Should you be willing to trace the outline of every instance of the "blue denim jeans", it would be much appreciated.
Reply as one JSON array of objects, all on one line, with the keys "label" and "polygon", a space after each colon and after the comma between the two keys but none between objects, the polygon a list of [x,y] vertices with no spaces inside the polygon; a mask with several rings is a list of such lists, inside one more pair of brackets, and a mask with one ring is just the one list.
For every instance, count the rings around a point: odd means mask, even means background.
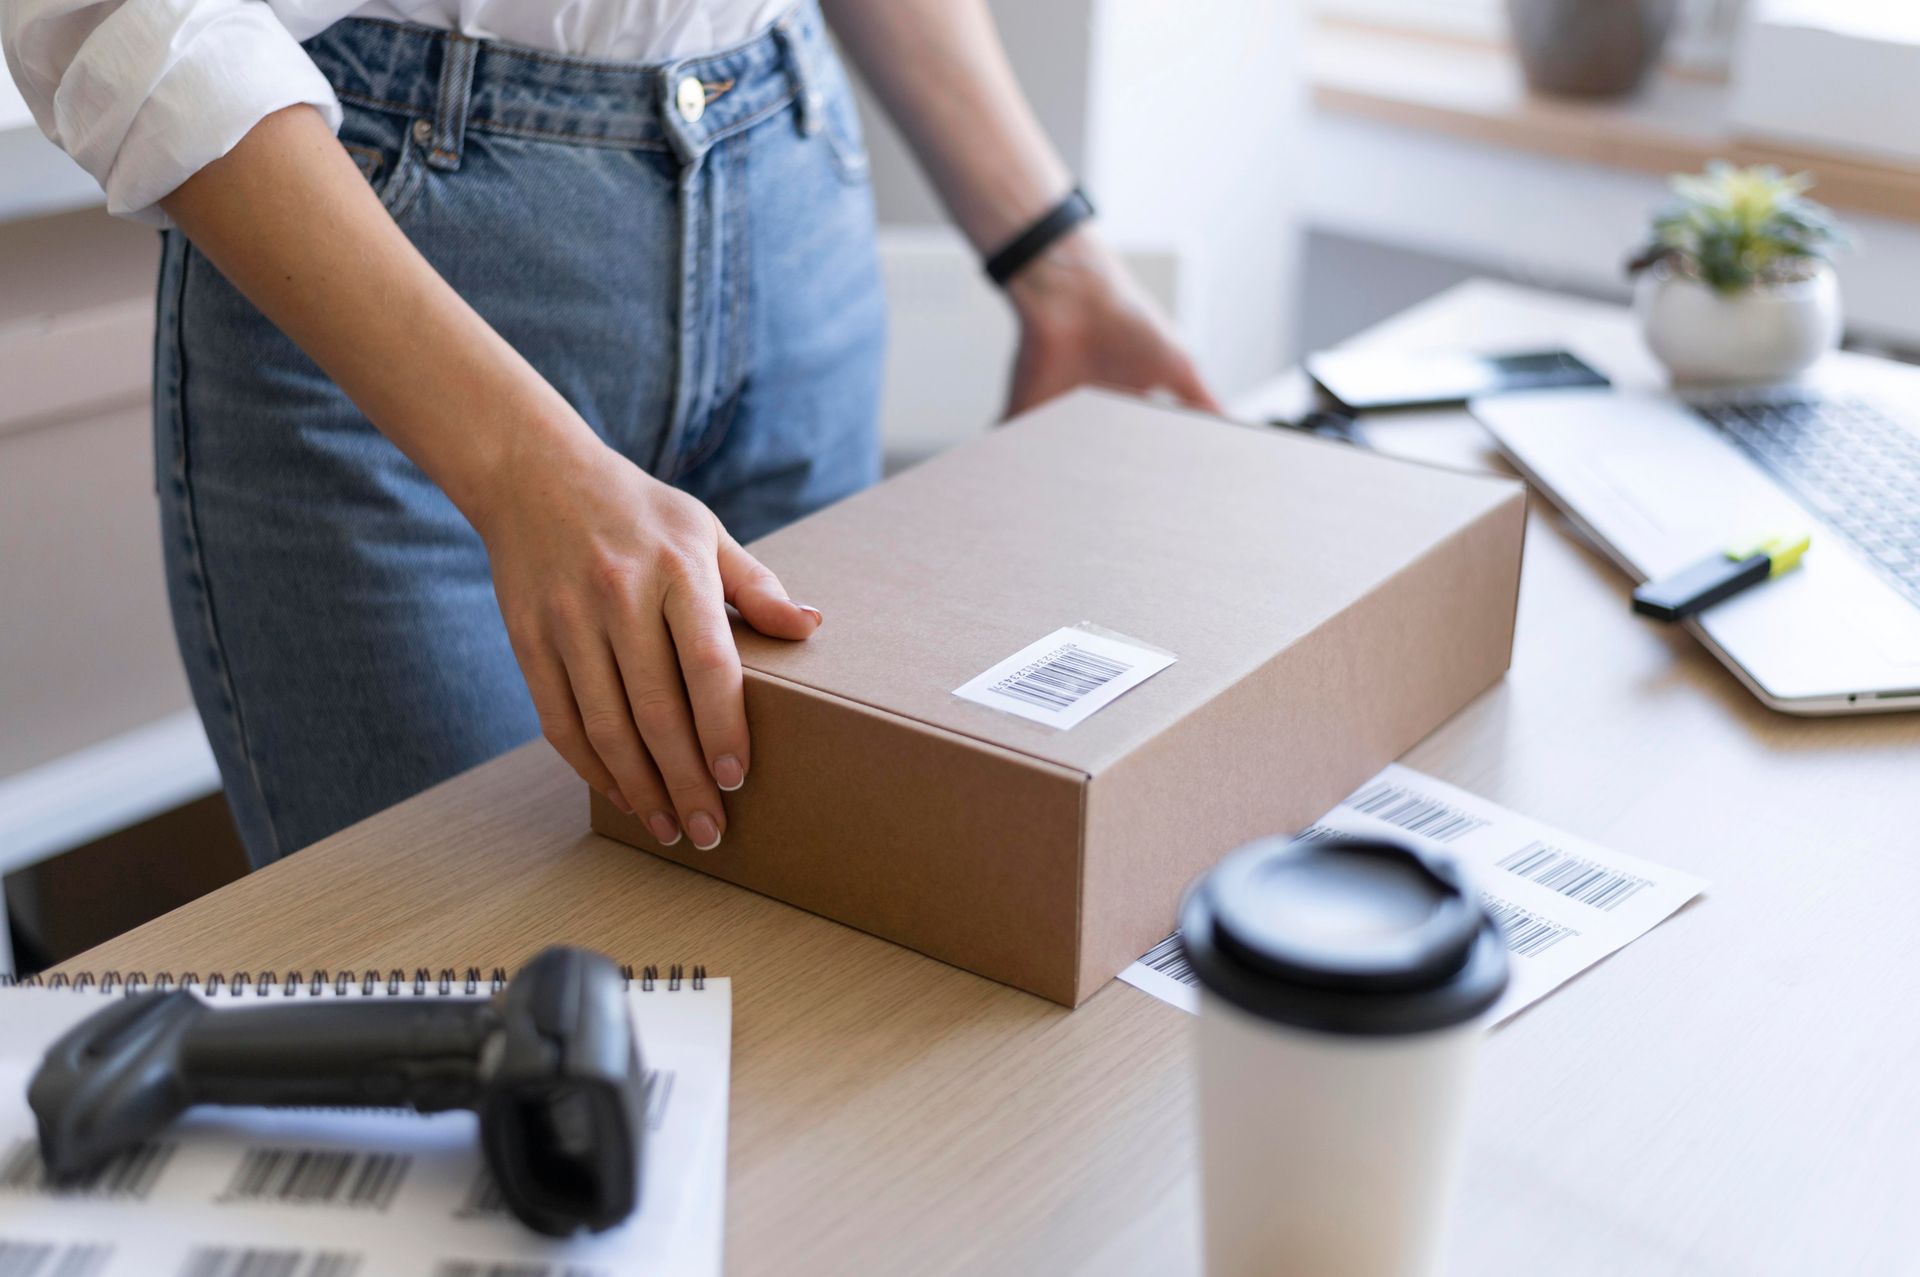
[{"label": "blue denim jeans", "polygon": [[[716,54],[656,67],[578,59],[374,20],[345,20],[306,45],[346,106],[341,141],[400,227],[453,287],[555,386],[614,450],[704,500],[744,542],[869,484],[878,476],[876,413],[885,332],[864,153],[845,78],[809,0],[757,40]],[[156,475],[173,618],[187,673],[251,859],[262,865],[539,734],[494,596],[485,547],[448,499],[368,422],[343,393],[176,231],[166,235],[159,282],[155,383]],[[414,356],[404,346],[384,353],[403,369]],[[704,102],[683,109],[692,77]]]}]

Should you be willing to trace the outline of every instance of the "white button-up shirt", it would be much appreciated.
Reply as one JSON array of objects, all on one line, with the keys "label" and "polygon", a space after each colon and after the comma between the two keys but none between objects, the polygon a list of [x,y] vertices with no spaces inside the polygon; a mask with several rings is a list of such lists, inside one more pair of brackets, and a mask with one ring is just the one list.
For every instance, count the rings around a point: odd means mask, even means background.
[{"label": "white button-up shirt", "polygon": [[340,104],[299,43],[346,16],[401,20],[578,56],[652,62],[710,52],[744,41],[772,23],[791,0],[0,0],[0,37],[9,67],[41,130],[101,183],[111,212],[156,225],[168,224],[156,203],[203,166],[227,153],[261,118],[292,104],[311,103],[338,129]]}]

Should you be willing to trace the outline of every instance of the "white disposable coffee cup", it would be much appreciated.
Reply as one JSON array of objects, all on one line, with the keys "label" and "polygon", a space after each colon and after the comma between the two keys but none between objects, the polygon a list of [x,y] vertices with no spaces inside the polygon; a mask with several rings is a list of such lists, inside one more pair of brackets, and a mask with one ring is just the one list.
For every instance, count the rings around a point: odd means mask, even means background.
[{"label": "white disposable coffee cup", "polygon": [[1471,1079],[1483,1032],[1479,1020],[1506,987],[1508,962],[1502,938],[1451,860],[1387,841],[1274,838],[1241,848],[1195,885],[1182,907],[1183,941],[1202,990],[1197,1042],[1205,1247],[1210,1277],[1416,1277],[1436,1270],[1455,1181]]}]

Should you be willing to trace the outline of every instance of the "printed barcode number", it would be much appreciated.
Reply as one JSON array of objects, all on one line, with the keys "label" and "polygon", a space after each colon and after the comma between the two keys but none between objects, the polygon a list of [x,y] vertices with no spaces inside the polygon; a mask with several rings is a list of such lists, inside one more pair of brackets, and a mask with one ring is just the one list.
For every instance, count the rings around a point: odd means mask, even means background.
[{"label": "printed barcode number", "polygon": [[333,1251],[303,1251],[295,1249],[203,1246],[192,1250],[177,1277],[355,1277],[362,1265],[359,1254]]},{"label": "printed barcode number", "polygon": [[49,1184],[36,1140],[22,1137],[13,1141],[0,1161],[0,1192],[49,1193],[62,1196],[84,1196],[145,1201],[178,1146],[169,1140],[142,1143],[116,1155],[90,1171],[56,1185]]},{"label": "printed barcode number", "polygon": [[1134,667],[1107,656],[1093,652],[1068,642],[991,686],[991,691],[1052,712],[1064,712],[1086,696],[1126,673]]},{"label": "printed barcode number", "polygon": [[482,1261],[448,1260],[440,1263],[433,1271],[433,1277],[609,1277],[609,1270],[562,1263],[555,1264],[521,1261]]},{"label": "printed barcode number", "polygon": [[264,1203],[305,1206],[327,1206],[384,1211],[389,1208],[412,1161],[409,1155],[361,1151],[289,1148],[248,1149],[226,1188],[217,1200],[223,1203]]},{"label": "printed barcode number", "polygon": [[1611,870],[1540,841],[1535,841],[1497,862],[1499,867],[1546,886],[1572,899],[1605,910],[1612,910],[1642,889],[1651,885],[1650,880],[1632,874]]},{"label": "printed barcode number", "polygon": [[1528,957],[1538,956],[1568,937],[1581,934],[1576,930],[1541,917],[1524,908],[1484,893],[1482,903],[1490,917],[1501,928],[1509,951]]},{"label": "printed barcode number", "polygon": [[113,1253],[113,1246],[101,1243],[64,1243],[0,1239],[0,1277],[94,1277],[104,1270]]},{"label": "printed barcode number", "polygon": [[1140,960],[1143,964],[1160,973],[1188,985],[1197,984],[1197,978],[1187,958],[1180,933],[1176,931],[1147,952]]},{"label": "printed barcode number", "polygon": [[1436,841],[1448,843],[1489,823],[1444,802],[1387,782],[1375,782],[1349,799],[1345,805]]}]

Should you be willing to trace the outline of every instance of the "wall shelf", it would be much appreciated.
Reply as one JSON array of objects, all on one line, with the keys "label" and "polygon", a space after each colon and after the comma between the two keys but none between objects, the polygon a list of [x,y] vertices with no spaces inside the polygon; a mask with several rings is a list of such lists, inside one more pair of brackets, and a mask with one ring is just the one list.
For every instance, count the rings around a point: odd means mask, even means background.
[{"label": "wall shelf", "polygon": [[1559,158],[1655,174],[1696,170],[1715,157],[1745,164],[1765,163],[1814,176],[1821,200],[1837,208],[1920,223],[1920,169],[1834,153],[1793,150],[1741,138],[1729,124],[1730,89],[1723,80],[1656,72],[1636,97],[1590,103],[1529,94],[1509,51],[1501,45],[1396,32],[1324,21],[1315,29],[1309,67],[1316,109]]}]

